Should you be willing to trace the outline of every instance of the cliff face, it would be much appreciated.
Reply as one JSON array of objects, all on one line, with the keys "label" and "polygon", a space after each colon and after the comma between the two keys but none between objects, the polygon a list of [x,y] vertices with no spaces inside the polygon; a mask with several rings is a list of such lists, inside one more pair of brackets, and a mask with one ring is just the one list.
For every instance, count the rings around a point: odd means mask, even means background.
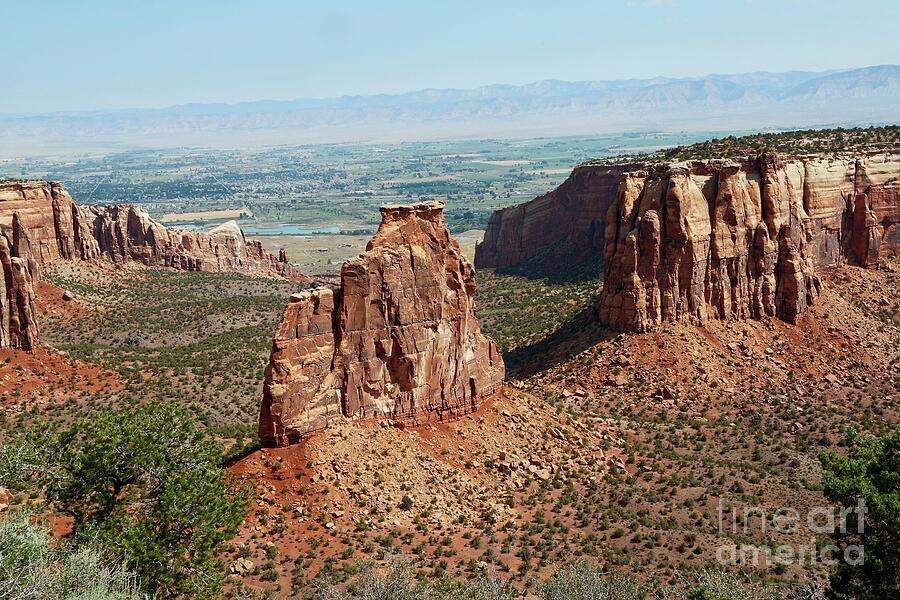
[{"label": "cliff face", "polygon": [[[875,153],[857,156],[782,158],[770,153],[752,159],[699,161],[658,165],[649,170],[614,170],[609,167],[583,165],[557,190],[526,205],[495,213],[482,245],[477,249],[476,264],[504,268],[523,260],[541,260],[554,254],[561,265],[577,263],[596,252],[594,236],[561,233],[565,222],[579,223],[578,231],[591,231],[602,226],[605,282],[599,308],[601,319],[614,328],[643,331],[665,321],[702,322],[709,318],[738,318],[775,316],[792,322],[818,295],[820,269],[846,262],[865,267],[875,266],[886,253],[900,253],[900,154]],[[614,177],[617,184],[578,188],[578,183]]]},{"label": "cliff face", "polygon": [[694,162],[668,165],[652,174],[640,172],[626,174],[607,213],[604,255],[606,279],[599,305],[600,320],[617,329],[644,331],[668,320],[701,323],[708,319],[777,317],[791,322],[816,300],[820,287],[817,271],[845,261],[864,267],[876,266],[883,253],[900,251],[897,232],[900,227],[900,155],[878,155],[848,158],[781,159],[772,153],[751,160]]},{"label": "cliff face", "polygon": [[102,254],[115,262],[135,261],[149,266],[168,267],[186,271],[227,272],[295,278],[304,278],[289,263],[283,249],[277,258],[265,250],[259,241],[247,240],[236,222],[231,221],[214,228],[207,233],[188,230],[170,230],[152,220],[144,210],[133,206],[115,205],[103,207],[92,207],[88,209],[93,218],[93,230]]},{"label": "cliff face", "polygon": [[[38,267],[59,260],[88,260],[104,257],[116,262],[136,261],[146,265],[209,272],[233,272],[269,276],[302,277],[287,261],[283,253],[277,258],[263,249],[260,242],[247,240],[237,223],[230,222],[215,228],[208,233],[184,230],[171,230],[151,219],[144,209],[125,205],[79,207],[60,184],[53,182],[0,182],[0,229],[12,231],[14,254],[30,260]],[[14,217],[19,225],[13,226]]]},{"label": "cliff face", "polygon": [[546,268],[555,269],[573,266],[598,257],[603,248],[604,222],[607,209],[616,196],[617,189],[624,173],[641,168],[638,164],[607,167],[579,166],[557,189],[526,203],[497,211],[490,217],[483,242],[476,247],[475,268],[494,268],[501,270],[525,264],[541,269]]},{"label": "cliff face", "polygon": [[40,181],[36,182],[0,182],[0,228],[10,240],[12,254],[27,261],[36,274],[41,266],[60,260],[89,260],[99,256],[100,251],[92,231],[93,217],[85,210],[77,205],[60,184]]},{"label": "cliff face", "polygon": [[619,329],[643,331],[665,321],[703,322],[708,318],[756,318],[775,315],[791,321],[815,299],[819,284],[812,265],[808,243],[810,222],[785,166],[772,157],[758,164],[706,163],[670,167],[658,174],[639,172],[627,174],[607,215],[604,257],[606,279],[600,302],[600,320]]},{"label": "cliff face", "polygon": [[[872,153],[840,157],[812,156],[778,159],[781,164],[779,176],[791,184],[791,190],[810,218],[811,256],[816,266],[828,266],[848,261],[854,264],[875,265],[881,252],[897,252],[900,247],[898,192],[900,169],[900,155],[893,153]],[[506,269],[529,262],[553,268],[564,268],[591,260],[603,251],[607,212],[619,195],[619,188],[628,174],[640,171],[650,165],[630,164],[613,166],[586,164],[576,168],[567,180],[555,190],[524,204],[496,211],[489,220],[484,240],[476,249],[475,264],[477,268]],[[698,172],[718,168],[715,161],[708,161],[708,167],[697,166]],[[759,163],[766,158],[739,160],[740,164]],[[861,203],[857,209],[857,197]]]},{"label": "cliff face", "polygon": [[171,230],[152,220],[144,210],[129,206],[84,207],[77,204],[60,184],[53,182],[0,182],[0,261],[3,265],[3,284],[0,290],[0,347],[32,348],[37,339],[37,327],[34,321],[34,303],[33,282],[39,279],[42,266],[61,260],[93,260],[104,258],[117,262],[135,261],[149,266],[212,272],[235,272],[253,275],[277,276],[303,280],[303,276],[291,266],[282,250],[278,258],[267,252],[258,241],[248,241],[236,223],[229,222],[207,233]]},{"label": "cliff face", "polygon": [[293,296],[275,336],[270,363],[266,373],[260,421],[260,437],[264,445],[286,445],[340,417],[367,418],[382,416],[394,419],[447,418],[476,410],[478,402],[498,389],[504,377],[503,361],[494,342],[482,334],[474,311],[475,273],[444,225],[442,203],[432,203],[382,208],[382,224],[363,255],[343,263],[340,290],[321,288]]},{"label": "cliff face", "polygon": [[38,337],[38,329],[35,317],[34,290],[27,261],[21,258],[12,256],[10,239],[0,232],[0,266],[2,273],[0,280],[0,347],[30,350],[36,344]]}]

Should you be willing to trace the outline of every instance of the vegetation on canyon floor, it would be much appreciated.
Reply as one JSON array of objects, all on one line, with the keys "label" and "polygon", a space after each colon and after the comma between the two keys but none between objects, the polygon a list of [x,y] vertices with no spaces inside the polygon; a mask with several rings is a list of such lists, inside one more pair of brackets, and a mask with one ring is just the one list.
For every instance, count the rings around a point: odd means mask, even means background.
[{"label": "vegetation on canyon floor", "polygon": [[[55,507],[74,518],[72,530],[54,545],[50,531],[33,523],[29,511],[16,511],[0,522],[0,597],[8,600],[46,597],[62,600],[133,600],[155,598],[216,598],[227,574],[216,554],[221,544],[234,535],[237,523],[244,515],[248,490],[228,492],[220,448],[204,436],[203,429],[178,407],[153,404],[139,410],[93,414],[66,430],[33,430],[2,447],[0,482],[17,487],[40,486]],[[900,554],[896,543],[898,510],[896,459],[900,438],[900,427],[892,434],[867,440],[851,433],[848,455],[829,453],[821,455],[827,497],[847,505],[861,496],[872,509],[865,521],[865,536],[849,535],[871,553],[863,566],[842,565],[834,575],[828,597],[873,600],[893,597],[899,590],[896,567]],[[578,560],[556,567],[551,577],[541,581],[532,579],[528,585],[540,600],[823,600],[826,592],[819,585],[800,583],[791,587],[766,585],[745,573],[706,568],[676,573],[668,582],[649,583]],[[335,586],[325,577],[310,582],[315,597],[325,600],[454,600],[511,600],[522,597],[521,589],[484,571],[465,580],[442,576],[424,580],[412,560],[388,558],[386,568],[359,561],[348,585]],[[842,545],[848,537],[836,521],[831,536]],[[255,597],[239,587],[233,593],[235,598]],[[171,425],[172,436],[161,433]]]},{"label": "vegetation on canyon floor", "polygon": [[[307,455],[265,453],[255,472],[243,471],[242,481],[258,485],[261,496],[221,556],[235,595],[244,586],[263,597],[304,596],[333,585],[345,589],[360,573],[360,561],[380,564],[395,554],[414,558],[416,582],[471,579],[492,571],[521,590],[553,576],[554,566],[582,560],[656,586],[671,585],[681,575],[715,564],[714,548],[728,539],[716,535],[715,499],[764,508],[786,502],[803,507],[825,501],[816,454],[839,447],[849,427],[880,435],[896,419],[900,353],[897,322],[862,307],[892,308],[883,291],[897,287],[897,271],[888,269],[866,274],[848,268],[834,273],[816,317],[822,325],[793,328],[777,322],[733,324],[709,331],[712,341],[690,328],[674,327],[653,335],[619,339],[570,325],[590,304],[596,288],[589,281],[564,283],[486,271],[479,274],[479,313],[484,329],[513,353],[524,348],[543,370],[513,381],[523,392],[473,418],[422,436],[421,483],[387,449],[418,442],[413,433],[378,429],[345,450],[338,446],[326,463]],[[260,334],[250,346],[227,334],[268,319],[273,328],[291,286],[244,278],[142,270],[97,282],[88,271],[50,274],[75,293],[75,301],[42,316],[42,332],[56,345],[110,371],[109,389],[83,389],[88,376],[73,372],[64,383],[6,399],[17,411],[7,412],[7,431],[47,418],[66,428],[77,411],[90,414],[109,403],[125,410],[154,399],[178,402],[226,443],[253,437],[262,371],[271,339]],[[809,577],[823,582],[827,569],[772,566],[751,571],[771,586],[792,589]],[[16,492],[10,504],[43,511],[40,495]],[[248,360],[249,348],[256,363],[252,373],[230,373]],[[745,541],[762,546],[783,542],[754,534]],[[107,298],[139,310],[109,310]],[[158,352],[171,352],[178,359],[158,364]],[[426,487],[446,499],[432,505]],[[357,494],[349,503],[339,498],[342,489]],[[457,515],[448,521],[436,519],[443,511]],[[511,300],[520,303],[516,311],[503,310]],[[233,299],[247,297],[249,309]],[[198,340],[210,346],[199,352]]]},{"label": "vegetation on canyon floor", "polygon": [[215,599],[221,594],[226,574],[220,554],[222,544],[233,537],[246,514],[251,490],[235,485],[226,477],[221,447],[182,407],[173,404],[151,404],[118,412],[103,410],[91,413],[62,428],[41,422],[0,447],[0,483],[16,491],[39,493],[54,510],[67,517],[72,529],[65,534],[78,548],[98,548],[132,571],[143,589],[156,598],[180,598]]},{"label": "vegetation on canyon floor", "polygon": [[[93,270],[75,265],[59,265],[46,271],[46,280],[74,294],[77,301],[46,311],[42,319],[42,335],[44,342],[78,360],[103,367],[123,382],[121,386],[108,385],[98,394],[74,393],[78,409],[96,409],[108,406],[131,406],[154,399],[165,402],[177,402],[187,407],[206,427],[229,443],[255,440],[263,371],[268,359],[272,334],[290,294],[303,286],[285,281],[205,273],[183,273],[145,269],[97,274]],[[28,411],[6,425],[20,427],[33,418],[32,411],[58,421],[71,417],[74,406],[47,401],[43,396],[30,399]]]},{"label": "vegetation on canyon floor", "polygon": [[[706,569],[681,575],[676,583],[670,586],[650,586],[630,577],[612,572],[606,572],[585,562],[575,562],[559,567],[548,580],[534,583],[535,597],[541,600],[824,600],[824,590],[813,585],[802,586],[786,592],[754,581],[746,576],[721,570]],[[412,566],[408,562],[394,561],[380,572],[368,565],[347,592],[334,588],[324,588],[318,597],[328,600],[349,600],[356,597],[366,600],[512,600],[522,597],[519,591],[495,578],[483,576],[472,581],[457,581],[445,579],[435,582],[417,580]]]}]

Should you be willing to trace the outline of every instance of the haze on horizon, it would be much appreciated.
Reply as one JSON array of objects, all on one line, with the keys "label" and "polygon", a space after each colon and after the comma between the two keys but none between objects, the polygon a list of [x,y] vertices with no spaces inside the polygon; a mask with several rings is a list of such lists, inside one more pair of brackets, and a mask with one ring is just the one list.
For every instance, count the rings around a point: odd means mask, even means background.
[{"label": "haze on horizon", "polygon": [[185,3],[168,0],[140,4],[98,0],[76,3],[54,0],[39,4],[6,3],[0,13],[9,26],[0,40],[0,54],[6,57],[5,92],[0,98],[0,113],[13,114],[166,107],[190,103],[234,103],[266,99],[283,100],[400,93],[430,88],[469,89],[491,84],[524,84],[544,80],[572,81],[698,77],[716,73],[729,73],[839,70],[900,62],[900,38],[896,34],[898,6],[890,0],[861,0],[853,5],[853,30],[847,30],[846,4],[811,0],[742,0],[714,3],[686,0],[561,1],[419,3],[403,0],[374,3],[350,0],[341,3],[277,0],[249,3],[200,1]]}]

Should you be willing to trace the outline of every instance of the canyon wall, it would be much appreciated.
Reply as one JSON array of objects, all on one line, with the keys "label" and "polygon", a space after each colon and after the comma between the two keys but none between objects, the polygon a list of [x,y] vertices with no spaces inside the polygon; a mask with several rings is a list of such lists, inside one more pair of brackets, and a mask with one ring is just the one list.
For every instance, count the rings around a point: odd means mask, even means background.
[{"label": "canyon wall", "polygon": [[495,268],[501,271],[520,266],[529,266],[539,271],[571,267],[599,257],[603,246],[604,222],[607,209],[615,197],[623,173],[643,167],[639,164],[600,166],[581,165],[556,189],[527,203],[496,211],[490,217],[484,239],[476,248],[475,268]]},{"label": "canyon wall", "polygon": [[297,279],[305,279],[288,261],[283,249],[277,257],[265,250],[260,241],[247,239],[236,222],[230,221],[205,232],[189,230],[171,230],[152,220],[144,210],[133,206],[114,205],[103,207],[89,207],[94,219],[94,231],[101,253],[115,262],[136,261],[148,266],[168,267],[180,270],[208,272],[232,272],[250,275],[276,276]]},{"label": "canyon wall", "polygon": [[12,255],[11,242],[7,236],[0,232],[0,266],[2,273],[0,280],[0,348],[30,349],[37,343],[38,330],[35,314],[35,294],[28,264],[26,260]]},{"label": "canyon wall", "polygon": [[[585,170],[596,170],[596,177],[612,177],[610,167],[583,164],[558,190],[523,206],[497,212],[476,255],[476,264],[506,268],[522,260],[540,260],[554,246],[561,267],[596,255],[594,236],[560,235],[564,222],[578,223],[581,231],[602,227],[605,281],[598,309],[601,320],[615,329],[645,331],[665,321],[703,322],[709,318],[758,318],[772,315],[791,322],[817,298],[822,269],[845,263],[874,268],[885,255],[900,253],[900,154],[876,153],[847,156],[812,156],[783,158],[771,153],[744,159],[695,161],[661,164],[644,169],[617,171],[617,184],[572,190],[578,181],[590,181]],[[513,219],[512,214],[538,214],[549,220],[542,229],[540,220]],[[592,225],[583,224],[584,215],[592,215]],[[530,251],[522,253],[524,239]]]},{"label": "canyon wall", "polygon": [[3,281],[0,295],[0,347],[32,348],[37,339],[37,326],[34,320],[34,281],[39,280],[42,267],[61,260],[91,261],[103,258],[118,263],[133,261],[149,266],[208,272],[228,272],[306,280],[288,261],[283,250],[277,258],[263,248],[260,242],[247,240],[237,224],[230,222],[215,228],[208,233],[169,229],[151,219],[144,209],[130,206],[79,206],[59,183],[39,181],[0,181],[0,261],[3,265]]},{"label": "canyon wall", "polygon": [[443,203],[430,202],[407,206],[383,207],[381,226],[364,254],[343,263],[340,289],[321,288],[293,295],[275,335],[269,366],[266,371],[258,434],[264,445],[275,446],[296,442],[304,435],[324,427],[331,419],[384,417],[404,421],[450,418],[476,410],[478,403],[498,389],[504,379],[504,365],[496,344],[482,333],[475,315],[475,273],[444,225]]}]

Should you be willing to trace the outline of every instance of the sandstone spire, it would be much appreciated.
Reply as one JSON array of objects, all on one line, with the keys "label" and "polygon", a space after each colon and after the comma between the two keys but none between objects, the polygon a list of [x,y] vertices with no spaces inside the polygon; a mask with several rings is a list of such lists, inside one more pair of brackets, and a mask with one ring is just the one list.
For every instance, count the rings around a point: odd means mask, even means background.
[{"label": "sandstone spire", "polygon": [[260,437],[264,445],[284,445],[326,425],[330,419],[385,417],[401,420],[438,419],[449,418],[475,410],[479,402],[499,388],[504,376],[504,365],[496,344],[482,333],[475,315],[475,272],[444,224],[443,203],[428,202],[409,206],[382,207],[382,224],[364,254],[343,263],[340,289],[322,288],[294,295],[276,332],[265,380],[260,420]]}]

